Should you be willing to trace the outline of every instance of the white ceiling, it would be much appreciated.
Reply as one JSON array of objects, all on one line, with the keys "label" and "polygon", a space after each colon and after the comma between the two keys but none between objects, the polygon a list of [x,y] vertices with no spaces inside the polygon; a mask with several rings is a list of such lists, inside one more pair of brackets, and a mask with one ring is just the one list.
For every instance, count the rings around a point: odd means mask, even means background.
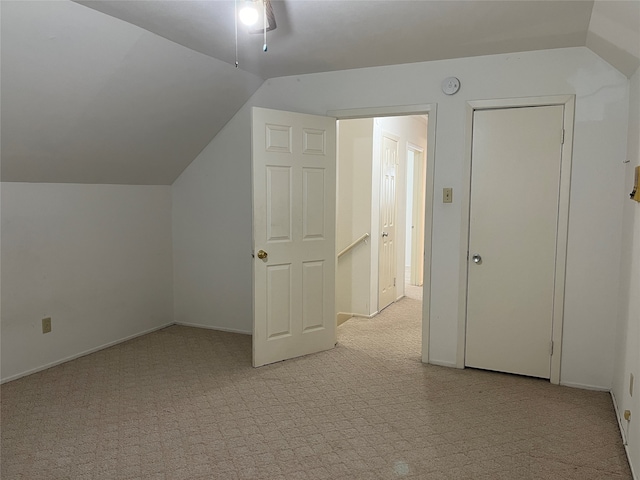
[{"label": "white ceiling", "polygon": [[[585,45],[593,1],[465,1],[449,0],[439,1],[271,0],[278,27],[268,34],[268,53],[262,51],[262,35],[250,35],[240,24],[239,53],[241,68],[264,78],[337,70],[481,55]],[[229,63],[235,62],[234,29],[234,2],[227,0],[201,1],[171,1],[81,0],[83,4],[141,27],[189,48]]]},{"label": "white ceiling", "polygon": [[594,4],[585,45],[630,78],[640,65],[640,0],[624,1],[596,0]]},{"label": "white ceiling", "polygon": [[2,181],[150,184],[171,184],[260,85],[264,79],[287,75],[491,54],[586,45],[629,76],[640,63],[640,1],[556,1],[530,1],[272,0],[278,28],[268,34],[269,52],[262,53],[262,35],[251,35],[239,26],[239,69],[235,69],[234,2],[229,0],[198,1],[170,0],[136,1],[102,0],[80,1],[1,1],[1,49]]}]

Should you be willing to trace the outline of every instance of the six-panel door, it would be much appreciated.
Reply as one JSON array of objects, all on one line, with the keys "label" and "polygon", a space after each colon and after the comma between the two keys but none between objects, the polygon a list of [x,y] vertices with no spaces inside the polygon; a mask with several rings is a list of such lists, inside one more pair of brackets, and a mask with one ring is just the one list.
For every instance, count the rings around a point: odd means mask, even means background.
[{"label": "six-panel door", "polygon": [[398,163],[398,139],[383,131],[382,137],[381,158],[380,217],[379,269],[378,302],[378,311],[382,310],[396,300],[396,273],[397,269],[396,248],[396,186],[396,178]]},{"label": "six-panel door", "polygon": [[335,119],[259,108],[253,108],[252,152],[253,181],[254,289],[253,365],[258,366],[333,348],[336,341],[335,299],[335,280],[336,136]]}]

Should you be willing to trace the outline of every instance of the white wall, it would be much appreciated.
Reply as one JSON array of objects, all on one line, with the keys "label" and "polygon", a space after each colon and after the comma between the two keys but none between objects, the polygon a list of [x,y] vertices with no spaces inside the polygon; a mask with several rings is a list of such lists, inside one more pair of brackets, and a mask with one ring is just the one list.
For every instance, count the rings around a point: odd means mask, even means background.
[{"label": "white wall", "polygon": [[[620,309],[618,320],[618,332],[616,346],[616,359],[613,391],[621,418],[626,408],[632,412],[631,422],[620,419],[629,446],[630,458],[636,475],[640,475],[640,203],[627,199],[633,184],[635,166],[640,166],[640,68],[633,76],[630,81],[628,142],[627,147],[627,156],[629,163],[625,165],[626,177],[621,195],[625,197],[623,215],[623,232],[621,254]],[[629,382],[630,374],[634,374],[635,380],[633,396],[629,393]]]},{"label": "white wall", "polygon": [[407,161],[406,190],[405,202],[406,200],[405,230],[406,234],[405,241],[405,256],[404,263],[405,267],[411,267],[411,261],[412,237],[411,227],[413,222],[413,196],[414,174],[414,165],[415,161],[413,152],[412,151],[408,154]]},{"label": "white wall", "polygon": [[[338,174],[336,248],[338,252],[365,233],[371,234],[373,135],[373,118],[340,121],[338,129]],[[338,259],[336,275],[336,305],[339,313],[348,314],[368,315],[377,309],[370,304],[371,250],[371,238],[366,243],[362,243]]]},{"label": "white wall", "polygon": [[[576,110],[567,269],[566,295],[561,382],[609,389],[612,383],[615,333],[618,302],[622,208],[623,199],[616,194],[623,188],[628,102],[628,79],[585,47],[572,48],[468,58],[278,78],[266,81],[245,105],[174,184],[174,249],[176,319],[205,325],[251,331],[251,233],[250,108],[256,106],[316,114],[342,109],[438,103],[433,187],[437,193],[444,187],[454,187],[454,204],[444,205],[436,200],[433,215],[430,360],[454,366],[456,359],[462,205],[459,201],[463,177],[466,100],[576,94]],[[442,80],[451,74],[460,78],[462,86],[458,94],[448,97],[439,90]]]},{"label": "white wall", "polygon": [[[138,186],[2,183],[1,200],[2,327],[1,346],[1,379],[7,380],[172,322],[171,241],[171,192],[169,186]],[[41,320],[45,317],[52,317],[52,333],[42,334]]]},{"label": "white wall", "polygon": [[252,200],[251,177],[251,110],[245,105],[172,185],[173,213],[174,319],[178,323],[245,333],[252,333]]}]

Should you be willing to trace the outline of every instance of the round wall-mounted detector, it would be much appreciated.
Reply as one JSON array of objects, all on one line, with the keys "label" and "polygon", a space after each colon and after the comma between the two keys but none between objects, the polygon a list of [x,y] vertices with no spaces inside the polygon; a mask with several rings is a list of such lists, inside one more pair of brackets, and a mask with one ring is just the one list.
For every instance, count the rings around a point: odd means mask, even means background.
[{"label": "round wall-mounted detector", "polygon": [[458,78],[454,77],[448,77],[443,81],[442,86],[442,91],[447,95],[452,95],[458,92],[460,88],[460,82]]}]

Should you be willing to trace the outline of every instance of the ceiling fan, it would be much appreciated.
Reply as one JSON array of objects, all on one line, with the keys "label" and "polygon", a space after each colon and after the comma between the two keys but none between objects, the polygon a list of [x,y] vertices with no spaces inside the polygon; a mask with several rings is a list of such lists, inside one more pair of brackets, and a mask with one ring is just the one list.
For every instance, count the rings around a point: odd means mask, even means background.
[{"label": "ceiling fan", "polygon": [[255,25],[262,26],[262,28],[249,28],[247,33],[254,34],[264,34],[263,52],[267,52],[267,32],[274,30],[277,27],[272,7],[270,0],[243,0],[243,6],[238,10],[238,0],[235,0],[235,67],[239,68],[238,53],[238,18],[244,24],[249,27]]}]

